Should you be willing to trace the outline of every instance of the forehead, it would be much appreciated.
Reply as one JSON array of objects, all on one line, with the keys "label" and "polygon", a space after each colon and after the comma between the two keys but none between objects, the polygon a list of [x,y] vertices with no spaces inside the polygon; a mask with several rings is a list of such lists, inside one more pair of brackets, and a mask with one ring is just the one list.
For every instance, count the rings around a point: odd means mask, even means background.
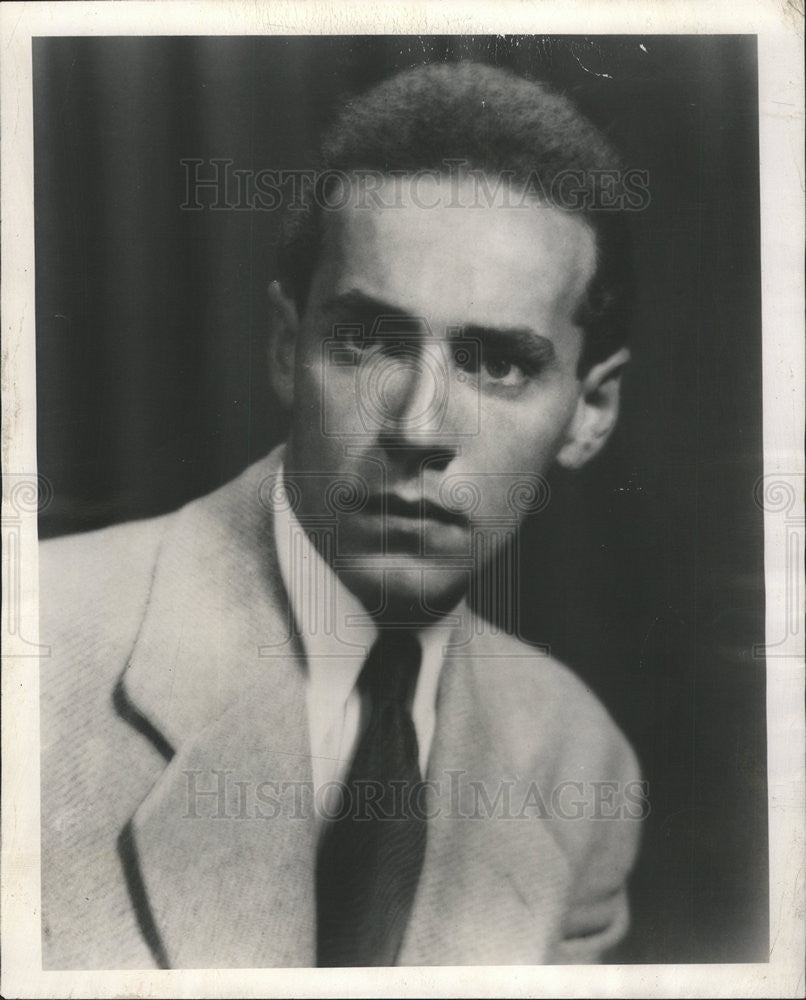
[{"label": "forehead", "polygon": [[477,187],[470,178],[457,183],[446,177],[391,178],[379,189],[377,200],[354,198],[343,208],[328,214],[317,275],[332,293],[339,294],[354,289],[435,322],[513,323],[553,324],[568,322],[595,268],[595,238],[585,220],[546,205],[513,197],[499,184],[493,197],[480,198]]}]

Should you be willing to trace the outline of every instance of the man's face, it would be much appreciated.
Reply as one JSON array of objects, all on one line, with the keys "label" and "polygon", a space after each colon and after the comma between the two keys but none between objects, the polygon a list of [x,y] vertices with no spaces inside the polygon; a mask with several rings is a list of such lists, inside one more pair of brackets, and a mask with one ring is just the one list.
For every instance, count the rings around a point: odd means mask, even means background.
[{"label": "man's face", "polygon": [[540,490],[540,480],[563,445],[581,394],[577,370],[583,335],[572,318],[595,265],[595,237],[583,221],[547,206],[507,207],[502,190],[494,204],[468,208],[467,192],[458,200],[447,179],[429,177],[380,190],[385,207],[350,206],[329,215],[307,305],[297,332],[293,410],[286,464],[288,479],[300,490],[299,518],[306,527],[315,522],[335,527],[328,558],[347,585],[375,612],[414,616],[451,607],[467,588],[470,572],[493,553],[524,515],[524,495]]}]

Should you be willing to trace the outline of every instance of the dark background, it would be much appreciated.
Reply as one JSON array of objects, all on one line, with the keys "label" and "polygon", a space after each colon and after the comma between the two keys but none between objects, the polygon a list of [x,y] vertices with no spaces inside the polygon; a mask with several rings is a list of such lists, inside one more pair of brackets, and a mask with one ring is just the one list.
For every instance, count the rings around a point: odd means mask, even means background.
[{"label": "dark background", "polygon": [[622,422],[605,456],[580,475],[555,477],[551,503],[524,530],[520,603],[523,636],[549,644],[604,700],[641,757],[652,806],[632,887],[633,931],[613,957],[625,962],[765,961],[768,957],[765,691],[764,664],[751,650],[764,636],[762,515],[752,496],[762,470],[760,288],[756,47],[754,37],[346,37],[264,38],[55,38],[34,40],[37,330],[39,471],[51,481],[55,497],[40,515],[40,535],[46,537],[167,511],[229,479],[283,437],[283,427],[266,378],[263,338],[267,320],[266,284],[275,275],[276,211],[183,211],[185,173],[181,158],[230,158],[235,168],[308,168],[318,131],[337,98],[409,64],[470,56],[557,81],[622,146],[628,165],[649,170],[651,205],[634,216],[638,294],[633,325],[634,364],[626,384]]}]

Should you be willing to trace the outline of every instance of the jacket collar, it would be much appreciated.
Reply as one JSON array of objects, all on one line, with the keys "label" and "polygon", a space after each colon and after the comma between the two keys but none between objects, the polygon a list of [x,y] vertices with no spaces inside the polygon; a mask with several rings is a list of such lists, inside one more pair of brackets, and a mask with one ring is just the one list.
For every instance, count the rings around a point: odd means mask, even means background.
[{"label": "jacket collar", "polygon": [[168,519],[154,574],[147,610],[120,686],[121,699],[171,748],[170,763],[132,818],[127,831],[128,864],[137,866],[135,902],[142,927],[153,927],[152,944],[158,963],[175,967],[296,965],[313,950],[313,899],[309,873],[313,870],[314,842],[310,825],[300,817],[289,823],[272,816],[277,789],[287,787],[291,809],[311,785],[310,750],[304,694],[304,661],[276,564],[271,513],[280,454],[276,451],[218,492],[189,505]]},{"label": "jacket collar", "polygon": [[169,517],[157,559],[146,612],[121,684],[124,695],[176,751],[253,685],[270,678],[272,664],[298,656],[299,649],[288,604],[280,579],[272,537],[271,505],[280,458],[279,449],[216,493],[193,503]]}]

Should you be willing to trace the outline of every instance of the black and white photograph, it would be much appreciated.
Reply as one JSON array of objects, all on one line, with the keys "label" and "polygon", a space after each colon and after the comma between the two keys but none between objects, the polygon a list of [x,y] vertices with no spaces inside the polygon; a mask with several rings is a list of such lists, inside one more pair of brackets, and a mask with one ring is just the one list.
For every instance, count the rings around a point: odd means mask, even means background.
[{"label": "black and white photograph", "polygon": [[[796,910],[794,840],[781,877],[775,829],[801,807],[803,777],[776,748],[802,746],[802,375],[770,338],[762,50],[757,31],[542,31],[534,8],[532,31],[341,30],[197,31],[32,31],[30,40],[32,301],[27,443],[34,465],[4,463],[4,604],[12,669],[25,673],[36,743],[34,902],[25,947],[39,958],[36,991],[17,972],[13,996],[58,995],[73,975],[117,974],[132,995],[174,995],[137,977],[204,969],[201,995],[235,996],[211,976],[286,969],[292,978],[242,995],[295,995],[305,969],[331,976],[486,967],[489,995],[504,995],[515,967],[550,975],[586,965],[596,995],[637,995],[642,967],[695,968],[714,989],[726,967],[770,967],[771,974],[719,987],[722,995],[804,995],[775,943],[798,941],[781,914]],[[779,303],[781,332],[797,319],[795,286]],[[644,982],[646,995],[700,995],[681,980],[677,988]],[[323,995],[347,995],[347,979],[312,979]],[[791,252],[775,279],[790,282],[802,265]],[[770,436],[771,414],[785,410],[786,433]],[[29,585],[22,550],[36,552],[35,583]],[[113,996],[103,977],[81,995]],[[3,951],[22,947],[6,922]],[[770,400],[769,364],[781,372]]]}]

